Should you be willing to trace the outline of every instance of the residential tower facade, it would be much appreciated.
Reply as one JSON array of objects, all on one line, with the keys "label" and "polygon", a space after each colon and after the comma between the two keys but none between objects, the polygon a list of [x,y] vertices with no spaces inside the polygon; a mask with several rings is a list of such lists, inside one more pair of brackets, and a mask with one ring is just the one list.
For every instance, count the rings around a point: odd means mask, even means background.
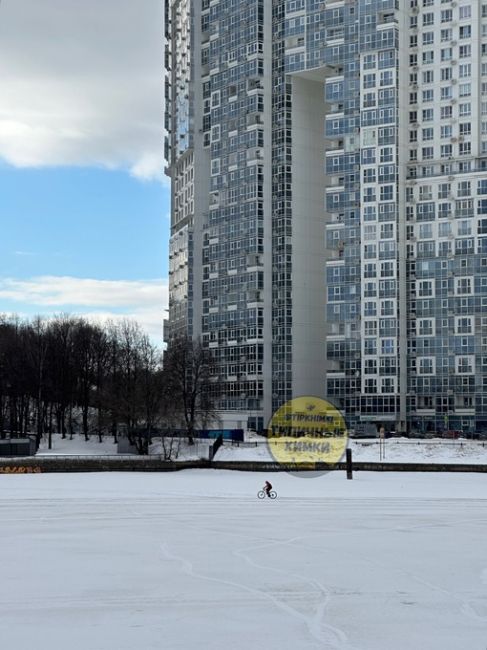
[{"label": "residential tower facade", "polygon": [[172,185],[170,264],[170,305],[168,339],[184,331],[214,349],[220,393],[218,405],[223,424],[263,429],[274,410],[291,397],[309,394],[326,397],[343,409],[351,428],[368,425],[395,431],[461,429],[471,431],[487,429],[487,7],[481,1],[399,0],[166,0],[166,154]]}]

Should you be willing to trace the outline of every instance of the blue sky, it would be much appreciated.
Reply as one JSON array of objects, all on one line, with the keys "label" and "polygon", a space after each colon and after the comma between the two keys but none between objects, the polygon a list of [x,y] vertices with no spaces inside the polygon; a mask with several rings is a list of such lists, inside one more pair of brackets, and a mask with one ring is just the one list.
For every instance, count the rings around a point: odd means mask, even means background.
[{"label": "blue sky", "polygon": [[110,171],[91,168],[20,169],[4,166],[0,168],[0,221],[1,225],[0,254],[3,276],[26,278],[41,273],[45,275],[83,275],[88,272],[91,277],[103,279],[145,279],[167,275],[168,201],[168,190],[162,183],[155,181],[141,181],[122,171]]},{"label": "blue sky", "polygon": [[160,338],[162,320],[167,302],[167,254],[169,230],[169,185],[163,174],[163,3],[157,0],[134,3],[130,0],[85,0],[82,4],[75,0],[17,0],[0,4],[0,80],[2,84],[2,106],[0,122],[0,312],[28,315],[72,312],[96,318],[134,316],[156,341]]}]

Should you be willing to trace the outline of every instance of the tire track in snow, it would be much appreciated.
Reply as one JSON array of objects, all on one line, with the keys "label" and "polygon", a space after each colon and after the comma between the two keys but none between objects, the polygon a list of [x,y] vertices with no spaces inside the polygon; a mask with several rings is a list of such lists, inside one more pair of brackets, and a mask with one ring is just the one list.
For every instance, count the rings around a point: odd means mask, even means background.
[{"label": "tire track in snow", "polygon": [[[269,600],[279,609],[305,624],[315,640],[333,650],[355,650],[347,642],[346,636],[342,630],[326,625],[324,631],[321,621],[326,606],[329,600],[329,592],[321,585],[315,581],[305,579],[309,584],[313,584],[325,597],[312,619],[286,604],[272,594],[236,581],[206,575],[196,571],[190,561],[170,551],[166,543],[162,543],[160,547],[163,555],[166,559],[178,562],[183,572],[191,577],[232,587],[243,590],[260,598]],[[289,545],[302,538],[298,537],[282,542],[267,543],[253,548],[260,548],[279,545]],[[257,568],[269,569],[270,568],[253,565]],[[248,563],[252,564],[251,559],[247,558]],[[298,576],[301,581],[304,576]]]},{"label": "tire track in snow", "polygon": [[[419,584],[426,587],[431,590],[444,594],[453,600],[459,603],[461,612],[468,617],[479,622],[487,623],[487,615],[482,615],[477,612],[474,605],[474,599],[465,599],[456,593],[429,581],[406,569],[401,568],[397,566],[391,567],[358,553],[352,554],[348,553],[351,557],[360,558],[363,562],[384,570],[387,572],[393,571],[397,573],[401,573]],[[484,572],[487,576],[487,569],[481,573],[481,580],[484,581]],[[487,612],[487,596],[485,606]]]},{"label": "tire track in snow", "polygon": [[259,564],[250,558],[244,551],[252,551],[272,547],[286,545],[291,546],[296,542],[306,538],[300,536],[276,543],[277,542],[270,542],[249,548],[243,549],[238,549],[232,552],[236,556],[241,558],[251,566],[258,569],[271,571],[303,581],[314,587],[323,597],[321,601],[316,608],[314,616],[310,617],[303,614],[293,609],[294,615],[304,619],[313,637],[333,648],[353,650],[353,647],[349,644],[345,633],[341,629],[326,623],[323,620],[326,608],[331,600],[331,593],[329,589],[316,580],[308,578],[302,575],[291,572],[278,568]]}]

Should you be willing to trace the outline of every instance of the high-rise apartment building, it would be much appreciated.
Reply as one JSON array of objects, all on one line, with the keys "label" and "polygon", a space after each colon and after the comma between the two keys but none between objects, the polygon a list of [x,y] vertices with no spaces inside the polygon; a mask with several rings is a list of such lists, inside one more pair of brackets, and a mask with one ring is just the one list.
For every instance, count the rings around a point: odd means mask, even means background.
[{"label": "high-rise apartment building", "polygon": [[216,352],[218,378],[224,387],[219,404],[223,423],[264,428],[272,411],[294,395],[323,395],[342,407],[352,428],[365,423],[396,430],[487,429],[487,4],[477,0],[166,0],[166,152],[172,184],[169,338],[183,331],[200,338]]}]

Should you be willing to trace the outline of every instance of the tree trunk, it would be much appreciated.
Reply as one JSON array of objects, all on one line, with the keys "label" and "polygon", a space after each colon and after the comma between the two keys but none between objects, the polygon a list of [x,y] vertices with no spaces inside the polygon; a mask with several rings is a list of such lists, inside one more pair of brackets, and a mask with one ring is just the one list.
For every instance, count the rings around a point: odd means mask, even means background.
[{"label": "tree trunk", "polygon": [[70,440],[73,440],[74,435],[73,430],[73,410],[72,405],[70,405],[69,410],[69,424]]},{"label": "tree trunk", "polygon": [[84,406],[83,405],[82,413],[82,417],[83,433],[85,438],[85,442],[89,440],[88,429],[88,408]]},{"label": "tree trunk", "polygon": [[63,406],[61,411],[61,415],[60,420],[61,420],[60,424],[62,436],[62,439],[65,439],[67,431],[66,430],[66,410],[64,406]]},{"label": "tree trunk", "polygon": [[117,428],[117,424],[114,420],[114,422],[112,422],[112,427],[111,427],[114,440],[114,444],[117,444],[118,442]]}]

